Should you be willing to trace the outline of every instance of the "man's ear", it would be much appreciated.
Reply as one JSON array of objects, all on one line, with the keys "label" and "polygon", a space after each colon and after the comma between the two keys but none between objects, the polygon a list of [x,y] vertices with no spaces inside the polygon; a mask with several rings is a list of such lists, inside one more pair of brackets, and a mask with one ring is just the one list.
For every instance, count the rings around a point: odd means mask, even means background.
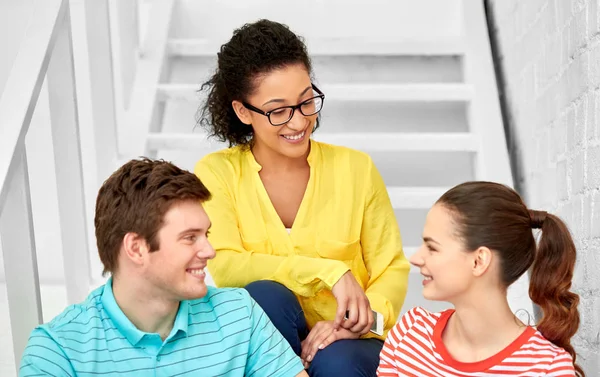
[{"label": "man's ear", "polygon": [[148,254],[149,250],[146,240],[138,234],[130,232],[124,236],[122,244],[123,252],[125,257],[134,264],[138,266],[143,265],[145,257]]},{"label": "man's ear", "polygon": [[480,247],[474,251],[473,256],[474,256],[473,261],[473,267],[472,271],[474,276],[482,276],[490,268],[494,255],[490,249],[486,247]]},{"label": "man's ear", "polygon": [[239,101],[235,100],[233,101],[232,102],[232,106],[236,114],[242,123],[246,124],[247,125],[251,125],[252,121],[251,120],[251,116],[249,110]]}]

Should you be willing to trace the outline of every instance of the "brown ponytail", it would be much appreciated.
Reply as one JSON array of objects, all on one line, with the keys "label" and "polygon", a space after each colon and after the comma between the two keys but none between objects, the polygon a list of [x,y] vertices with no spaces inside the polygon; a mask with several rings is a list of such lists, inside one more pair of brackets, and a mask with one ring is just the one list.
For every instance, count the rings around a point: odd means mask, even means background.
[{"label": "brown ponytail", "polygon": [[[543,316],[537,327],[546,339],[570,353],[578,376],[585,377],[585,373],[575,362],[576,354],[570,340],[577,330],[580,322],[577,307],[580,296],[570,291],[576,257],[576,250],[570,234],[565,224],[557,217],[542,211],[529,211],[521,198],[513,189],[497,183],[480,181],[463,183],[446,192],[437,203],[447,208],[452,214],[458,235],[464,243],[466,250],[476,250],[480,247],[487,247],[496,252],[500,259],[501,279],[507,288],[533,266],[529,292],[531,300],[542,308]],[[542,236],[538,247],[533,236],[532,228],[541,228]]]},{"label": "brown ponytail", "polygon": [[531,272],[529,294],[533,302],[541,308],[543,315],[537,327],[544,337],[556,345],[563,348],[572,356],[577,375],[584,377],[585,373],[580,366],[576,364],[576,354],[571,343],[571,338],[577,331],[580,321],[578,309],[579,296],[570,291],[576,259],[576,249],[568,229],[564,222],[554,215],[538,211],[530,211],[533,228],[541,228],[542,232]]}]

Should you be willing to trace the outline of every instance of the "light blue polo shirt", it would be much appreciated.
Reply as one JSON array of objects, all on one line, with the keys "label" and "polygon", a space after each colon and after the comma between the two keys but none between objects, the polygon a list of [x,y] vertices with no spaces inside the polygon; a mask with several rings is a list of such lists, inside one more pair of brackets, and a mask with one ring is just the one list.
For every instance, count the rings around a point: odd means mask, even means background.
[{"label": "light blue polo shirt", "polygon": [[258,377],[295,376],[303,370],[303,364],[257,303],[242,289],[220,289],[209,287],[207,295],[200,299],[181,302],[172,331],[163,342],[158,334],[145,333],[139,330],[131,323],[118,306],[112,293],[112,281],[108,280],[107,284],[93,291],[83,303],[69,307],[50,322],[34,329],[30,337],[21,362],[19,376],[57,376],[104,377],[145,376],[167,377],[186,376],[216,377],[221,376],[239,376]]}]

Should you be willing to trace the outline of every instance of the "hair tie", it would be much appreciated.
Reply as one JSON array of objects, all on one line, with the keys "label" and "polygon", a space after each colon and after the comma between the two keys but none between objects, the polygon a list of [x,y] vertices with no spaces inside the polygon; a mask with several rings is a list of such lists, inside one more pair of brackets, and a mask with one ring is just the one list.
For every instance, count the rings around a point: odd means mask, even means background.
[{"label": "hair tie", "polygon": [[547,212],[545,211],[531,210],[530,208],[529,212],[530,218],[530,224],[531,228],[536,229],[541,229],[547,216]]}]

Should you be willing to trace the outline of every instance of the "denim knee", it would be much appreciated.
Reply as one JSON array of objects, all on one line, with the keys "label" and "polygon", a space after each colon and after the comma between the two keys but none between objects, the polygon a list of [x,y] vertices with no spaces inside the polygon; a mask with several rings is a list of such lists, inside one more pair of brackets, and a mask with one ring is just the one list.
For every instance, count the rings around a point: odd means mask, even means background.
[{"label": "denim knee", "polygon": [[288,300],[297,301],[295,295],[288,288],[281,284],[277,282],[268,280],[260,280],[248,284],[245,288],[250,294],[257,302],[263,297],[268,298],[273,301]]},{"label": "denim knee", "polygon": [[353,377],[368,377],[375,376],[377,368],[379,364],[379,354],[383,345],[382,340],[372,339],[359,339],[351,340],[345,339],[334,342],[324,349],[317,352],[308,370],[309,375],[312,377],[336,376]]},{"label": "denim knee", "polygon": [[261,307],[275,326],[288,342],[296,354],[300,355],[301,349],[301,341],[305,338],[308,333],[306,322],[302,308],[293,292],[283,285],[273,281],[262,280],[250,283],[245,287],[251,296]]}]

